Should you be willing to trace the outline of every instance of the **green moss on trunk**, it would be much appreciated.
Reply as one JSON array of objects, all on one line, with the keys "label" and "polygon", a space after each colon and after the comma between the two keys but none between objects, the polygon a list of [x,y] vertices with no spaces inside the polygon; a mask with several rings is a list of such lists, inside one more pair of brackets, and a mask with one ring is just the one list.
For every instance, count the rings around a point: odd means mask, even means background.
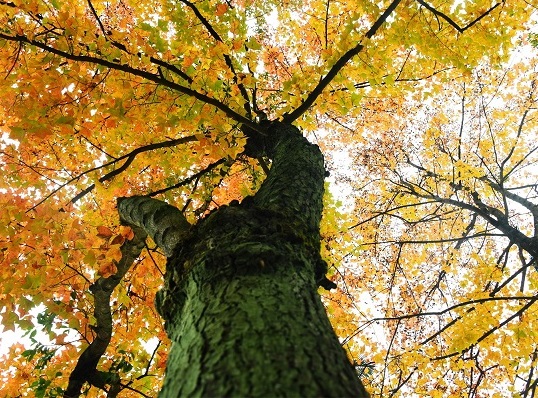
[{"label": "green moss on trunk", "polygon": [[322,155],[317,147],[307,142],[294,127],[276,123],[270,131],[269,152],[274,160],[268,177],[254,198],[239,205],[222,207],[197,225],[190,236],[168,261],[165,287],[159,295],[158,307],[166,322],[167,331],[173,342],[161,397],[253,396],[327,397],[366,396],[365,391],[331,327],[317,291],[319,275],[322,270],[319,252],[319,223],[321,216],[324,172]]}]

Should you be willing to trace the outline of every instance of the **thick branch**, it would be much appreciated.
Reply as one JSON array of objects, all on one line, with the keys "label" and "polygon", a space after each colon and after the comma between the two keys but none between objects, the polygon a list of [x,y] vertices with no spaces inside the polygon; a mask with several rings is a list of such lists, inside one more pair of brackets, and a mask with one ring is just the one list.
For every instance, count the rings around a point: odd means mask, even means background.
[{"label": "thick branch", "polygon": [[135,196],[131,197],[118,199],[118,210],[121,222],[131,226],[133,225],[143,229],[164,252],[167,257],[171,256],[175,248],[182,242],[189,231],[191,226],[179,209],[164,202],[144,196]]},{"label": "thick branch", "polygon": [[[490,212],[491,209],[495,209],[488,206],[480,206],[481,201],[477,203],[477,207],[458,200],[440,197],[431,193],[425,194],[421,194],[410,188],[411,190],[409,194],[427,199],[433,199],[441,203],[443,203],[458,207],[462,209],[468,210],[477,214],[503,233],[511,241],[519,247],[526,251],[534,257],[538,257],[538,247],[534,244],[533,239],[530,238],[516,228],[510,225],[504,214],[498,210],[494,214]],[[498,211],[502,214],[497,214]]]},{"label": "thick branch", "polygon": [[[133,227],[134,235],[132,240],[126,240],[121,247],[122,258],[117,265],[117,273],[111,276],[99,278],[95,283],[91,285],[90,290],[93,294],[94,298],[94,314],[96,322],[94,327],[96,336],[92,343],[86,348],[79,358],[77,363],[69,378],[68,386],[64,394],[64,398],[71,398],[78,397],[85,382],[104,388],[105,384],[110,384],[110,380],[108,381],[104,379],[105,372],[97,371],[96,367],[101,357],[105,352],[110,342],[112,334],[112,317],[110,305],[110,297],[113,290],[120,282],[130,267],[137,258],[144,247],[147,235],[141,228]],[[111,378],[114,375],[108,374]]]},{"label": "thick branch", "polygon": [[64,398],[78,397],[85,381],[100,388],[105,389],[106,385],[110,385],[109,396],[115,396],[119,390],[120,384],[117,375],[96,370],[97,364],[109,345],[112,334],[112,317],[110,305],[110,297],[113,290],[120,282],[130,267],[145,246],[145,241],[148,235],[160,246],[167,256],[171,255],[174,250],[182,241],[190,229],[190,225],[178,209],[163,202],[146,197],[137,196],[118,199],[118,210],[121,222],[131,227],[134,232],[134,238],[130,241],[125,241],[121,248],[122,257],[117,266],[117,272],[113,276],[100,278],[89,288],[94,296],[94,314],[96,321],[95,330],[97,336],[81,355],[69,379],[69,384],[64,394]]}]

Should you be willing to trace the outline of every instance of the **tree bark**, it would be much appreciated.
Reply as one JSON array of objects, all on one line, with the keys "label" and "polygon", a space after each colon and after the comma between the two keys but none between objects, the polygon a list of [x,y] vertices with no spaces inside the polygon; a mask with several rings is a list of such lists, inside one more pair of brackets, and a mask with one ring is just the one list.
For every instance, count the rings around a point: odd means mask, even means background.
[{"label": "tree bark", "polygon": [[269,126],[264,144],[266,153],[274,160],[269,175],[256,195],[236,205],[223,206],[193,227],[188,237],[168,260],[165,285],[157,296],[157,307],[166,321],[166,329],[173,343],[168,360],[165,380],[160,397],[213,397],[236,396],[359,397],[367,394],[332,329],[317,291],[326,271],[326,266],[319,254],[320,241],[319,226],[321,218],[324,174],[323,157],[318,147],[309,143],[294,126],[274,123]]}]

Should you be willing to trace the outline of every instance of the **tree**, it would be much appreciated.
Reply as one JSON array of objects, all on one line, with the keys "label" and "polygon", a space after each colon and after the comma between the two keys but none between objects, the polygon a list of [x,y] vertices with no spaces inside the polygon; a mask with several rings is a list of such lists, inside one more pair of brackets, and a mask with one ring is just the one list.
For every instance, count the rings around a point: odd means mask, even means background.
[{"label": "tree", "polygon": [[[307,131],[335,129],[318,143],[329,147],[364,108],[381,106],[384,98],[401,107],[406,94],[427,88],[436,92],[440,86],[430,77],[472,70],[484,58],[483,47],[491,50],[490,57],[500,62],[507,58],[511,40],[531,14],[532,7],[524,2],[431,4],[423,1],[386,3],[315,1],[303,2],[200,1],[108,2],[86,1],[63,3],[52,1],[0,1],[2,62],[5,72],[0,101],[4,133],[2,152],[3,182],[2,291],[5,308],[1,320],[5,328],[27,330],[32,348],[14,345],[9,356],[15,365],[4,372],[6,396],[30,390],[40,396],[72,396],[102,388],[110,395],[148,396],[162,381],[156,371],[166,360],[166,336],[156,319],[153,302],[162,277],[163,256],[167,258],[165,281],[155,306],[166,321],[166,332],[173,342],[161,395],[366,395],[364,388],[331,329],[317,293],[317,285],[332,288],[320,250],[320,228],[325,171],[321,150],[305,138]],[[54,346],[41,344],[37,329],[47,334]],[[40,372],[36,378],[28,377],[32,367]],[[158,348],[146,348],[156,338]],[[155,243],[146,245],[146,234]]]},{"label": "tree", "polygon": [[[362,174],[371,176],[368,185],[369,197],[359,195],[357,206],[365,210],[364,202],[376,200],[351,226],[353,232],[384,271],[374,275],[361,275],[363,283],[377,293],[379,313],[377,320],[385,323],[387,338],[392,344],[379,350],[387,359],[385,365],[390,376],[380,381],[380,390],[411,388],[414,392],[440,390],[445,395],[461,395],[462,388],[472,397],[510,392],[532,397],[537,385],[534,370],[536,363],[535,321],[537,236],[536,173],[536,55],[527,43],[514,52],[513,61],[502,68],[487,62],[447,84],[442,95],[426,98],[403,118],[395,121],[403,133],[397,136],[388,134],[368,144],[356,157],[356,167],[367,168]],[[431,379],[423,380],[426,373]]]}]

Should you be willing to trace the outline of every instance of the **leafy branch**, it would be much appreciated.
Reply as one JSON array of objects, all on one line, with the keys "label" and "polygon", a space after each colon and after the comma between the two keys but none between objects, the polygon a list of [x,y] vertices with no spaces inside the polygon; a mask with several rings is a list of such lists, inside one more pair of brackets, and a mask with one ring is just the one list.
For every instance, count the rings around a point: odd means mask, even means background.
[{"label": "leafy branch", "polygon": [[[526,309],[531,305],[538,300],[538,295],[529,296],[523,295],[519,296],[496,296],[470,300],[458,303],[438,311],[430,311],[413,313],[390,317],[377,317],[367,320],[363,325],[359,327],[351,334],[344,339],[341,344],[345,345],[362,331],[366,327],[377,322],[388,322],[395,321],[400,322],[404,320],[423,317],[444,315],[453,311],[458,308],[466,307],[472,305],[495,301],[516,301],[525,300],[529,302],[518,311],[516,316],[522,313],[521,309]],[[452,325],[456,322],[461,319],[461,315],[451,320],[448,326]],[[422,342],[421,345],[425,344],[434,337],[430,337]],[[446,326],[441,329],[441,331],[446,330]],[[455,353],[451,355],[456,355],[459,353]],[[473,306],[471,310],[475,310]],[[513,319],[512,315],[509,319]],[[465,311],[469,312],[469,309]],[[495,328],[500,328],[501,326]]]},{"label": "leafy branch", "polygon": [[[192,135],[162,142],[154,143],[139,147],[122,156],[113,159],[113,160],[98,166],[88,169],[72,178],[55,189],[27,211],[28,212],[33,210],[64,188],[70,184],[81,179],[83,176],[107,167],[114,165],[119,162],[125,160],[125,162],[118,168],[111,171],[100,177],[98,181],[102,183],[111,179],[127,169],[139,154],[158,149],[171,147],[191,142],[197,141],[196,136]],[[91,184],[69,201],[73,204],[95,189],[95,184]]]},{"label": "leafy branch", "polygon": [[[319,82],[302,103],[294,110],[290,113],[284,116],[283,121],[288,123],[292,123],[310,108],[325,89],[350,60],[361,52],[365,48],[361,41],[354,47],[349,50],[338,59],[325,76],[321,78]],[[465,26],[461,27],[445,14],[440,12],[422,0],[416,0],[422,5],[430,11],[444,19],[459,32],[462,33],[484,18],[504,2],[499,2]],[[365,35],[365,39],[371,39],[386,21],[402,0],[394,0],[374,23]]]},{"label": "leafy branch", "polygon": [[[205,17],[201,13],[194,3],[187,0],[178,0],[182,3],[189,7],[204,26],[210,34],[217,42],[224,43],[221,37]],[[237,85],[244,100],[244,108],[249,119],[252,115],[249,96],[243,84],[240,81]],[[238,83],[238,77],[232,61],[228,54],[224,54],[223,56],[226,64],[234,76],[234,83]]]},{"label": "leafy branch", "polygon": [[258,132],[262,133],[265,131],[258,124],[236,112],[220,101],[214,98],[185,86],[179,84],[167,79],[161,73],[152,73],[147,71],[132,67],[126,64],[112,61],[89,55],[75,54],[65,51],[56,48],[34,39],[31,39],[26,36],[18,34],[14,36],[8,35],[4,33],[0,33],[0,38],[8,41],[32,45],[45,51],[76,62],[85,62],[103,66],[115,70],[127,73],[131,75],[141,77],[147,80],[187,95],[216,108],[222,111],[225,115],[238,122]]},{"label": "leafy branch", "polygon": [[[306,98],[295,110],[288,114],[282,120],[287,123],[292,123],[310,108],[325,89],[349,61],[363,50],[364,46],[361,41],[356,46],[349,50],[339,58],[329,71],[319,82]],[[372,38],[396,8],[401,1],[402,0],[394,0],[387,8],[371,27],[365,35],[365,38],[369,39]]]}]

